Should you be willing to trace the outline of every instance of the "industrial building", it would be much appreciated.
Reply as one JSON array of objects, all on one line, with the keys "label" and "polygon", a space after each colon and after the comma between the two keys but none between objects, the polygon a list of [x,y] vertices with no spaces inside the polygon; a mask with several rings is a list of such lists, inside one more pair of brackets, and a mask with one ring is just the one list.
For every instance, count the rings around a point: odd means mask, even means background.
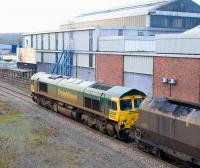
[{"label": "industrial building", "polygon": [[168,96],[173,97],[178,99],[189,100],[193,102],[200,102],[200,46],[199,48],[200,40],[200,26],[197,27],[188,31],[184,33],[179,34],[157,35],[156,40],[156,57],[154,57],[154,64],[153,95],[156,97],[164,96]]},{"label": "industrial building", "polygon": [[74,18],[66,24],[61,26],[61,29],[68,29],[90,27],[95,27],[100,25],[103,26],[125,26],[142,27],[153,28],[174,29],[172,30],[179,29],[190,29],[200,24],[200,20],[199,18],[200,14],[200,9],[198,4],[191,0],[149,0],[145,2],[144,1],[140,2],[127,6],[104,10],[87,13],[80,15]]},{"label": "industrial building", "polygon": [[[70,51],[74,51],[71,76],[89,80],[97,80],[108,84],[119,85],[124,85],[129,87],[136,88],[144,92],[148,95],[152,95],[153,73],[153,59],[155,55],[155,34],[182,32],[199,24],[200,24],[200,6],[191,0],[167,0],[133,5],[129,7],[119,8],[82,15],[76,18],[78,20],[62,26],[60,30],[24,34],[23,47],[29,47],[36,48],[37,52],[37,65],[38,71],[52,72],[53,65],[57,63],[61,56],[64,50]],[[112,21],[113,19],[107,16],[117,17]],[[95,20],[90,20],[92,18]]]}]

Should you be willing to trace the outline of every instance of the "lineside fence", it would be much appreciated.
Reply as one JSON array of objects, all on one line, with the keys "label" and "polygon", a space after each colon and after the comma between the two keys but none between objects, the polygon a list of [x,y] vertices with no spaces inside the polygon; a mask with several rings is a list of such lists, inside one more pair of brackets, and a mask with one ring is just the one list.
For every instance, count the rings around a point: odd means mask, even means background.
[{"label": "lineside fence", "polygon": [[0,80],[3,79],[12,80],[23,83],[28,84],[32,83],[31,82],[31,77],[33,74],[31,70],[14,69],[0,69]]}]

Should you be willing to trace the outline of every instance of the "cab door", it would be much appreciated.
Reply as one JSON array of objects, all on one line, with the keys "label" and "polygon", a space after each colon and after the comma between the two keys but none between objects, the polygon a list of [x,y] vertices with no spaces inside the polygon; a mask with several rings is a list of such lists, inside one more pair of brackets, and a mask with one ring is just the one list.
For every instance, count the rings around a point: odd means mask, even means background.
[{"label": "cab door", "polygon": [[106,100],[105,95],[103,92],[100,97],[100,108],[102,113],[106,115]]}]

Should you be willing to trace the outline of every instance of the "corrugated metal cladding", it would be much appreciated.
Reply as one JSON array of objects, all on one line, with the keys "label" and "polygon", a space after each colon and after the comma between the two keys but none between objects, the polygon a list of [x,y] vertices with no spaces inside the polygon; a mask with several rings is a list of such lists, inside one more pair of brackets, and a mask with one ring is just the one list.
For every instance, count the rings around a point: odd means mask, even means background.
[{"label": "corrugated metal cladding", "polygon": [[99,40],[99,51],[112,51],[119,52],[123,52],[125,48],[124,43],[124,37],[120,37],[114,36],[113,37],[101,38]]},{"label": "corrugated metal cladding", "polygon": [[145,56],[125,56],[124,59],[124,71],[127,72],[131,72],[143,74],[151,74],[152,76],[153,72],[153,57]]},{"label": "corrugated metal cladding", "polygon": [[37,72],[42,72],[51,73],[51,71],[53,64],[45,63],[37,63]]},{"label": "corrugated metal cladding", "polygon": [[73,72],[72,70],[73,75],[72,75],[73,77],[82,79],[86,80],[90,80],[94,81],[95,79],[95,70],[92,68],[78,67],[73,67]]},{"label": "corrugated metal cladding", "polygon": [[80,51],[89,51],[89,30],[87,31],[78,31],[74,32],[74,42],[75,50]]},{"label": "corrugated metal cladding", "polygon": [[73,65],[81,67],[88,67],[95,68],[95,55],[93,54],[89,55],[91,54],[76,54],[75,56],[74,54],[73,61]]},{"label": "corrugated metal cladding", "polygon": [[[50,33],[50,50],[56,50],[56,33]],[[45,43],[46,43],[46,42],[45,41]]]},{"label": "corrugated metal cladding", "polygon": [[37,35],[33,35],[32,44],[33,42],[32,47],[36,49],[37,45]]},{"label": "corrugated metal cladding", "polygon": [[70,33],[68,32],[64,32],[64,49],[69,49],[70,43],[71,43],[70,40],[71,42],[70,37]]},{"label": "corrugated metal cladding", "polygon": [[43,62],[48,63],[55,63],[56,61],[56,54],[54,53],[43,53]]},{"label": "corrugated metal cladding", "polygon": [[125,40],[125,51],[143,51],[154,52],[155,50],[155,41],[149,41],[145,40],[147,41],[139,40]]},{"label": "corrugated metal cladding", "polygon": [[49,48],[49,34],[43,34],[43,48],[44,50],[48,50]]},{"label": "corrugated metal cladding", "polygon": [[199,45],[200,43],[200,39],[190,38],[180,38],[176,37],[178,38],[174,38],[158,39],[156,41],[156,53],[167,54],[200,54],[200,49]]},{"label": "corrugated metal cladding", "polygon": [[84,67],[89,67],[89,54],[77,54],[77,66]]},{"label": "corrugated metal cladding", "polygon": [[64,33],[58,33],[58,50],[63,50],[63,39]]},{"label": "corrugated metal cladding", "polygon": [[141,51],[150,52],[154,52],[155,50],[155,40],[149,36],[148,37],[144,37],[140,38],[136,37],[136,39],[126,39],[122,36],[113,36],[109,37],[100,37],[99,40],[99,51],[107,51],[122,52],[126,51],[127,52],[132,52],[132,51],[136,52]]},{"label": "corrugated metal cladding", "polygon": [[93,27],[101,25],[106,26],[122,26],[127,25],[125,26],[130,26],[145,27],[146,25],[146,15],[143,15],[139,16],[131,16],[118,18],[106,19],[99,20],[93,21],[77,22],[79,23],[69,24],[61,25],[61,27],[60,27],[62,30],[74,28],[80,28],[89,27]]},{"label": "corrugated metal cladding", "polygon": [[36,52],[36,62],[42,62],[41,55],[41,53],[40,52]]},{"label": "corrugated metal cladding", "polygon": [[137,89],[143,91],[146,95],[151,96],[152,96],[152,87],[153,79],[152,75],[139,74],[135,73],[129,73],[125,72],[124,75],[124,86]]},{"label": "corrugated metal cladding", "polygon": [[43,35],[39,34],[37,36],[37,49],[41,50],[42,48],[41,49],[42,45],[41,46],[42,43],[41,38],[42,40],[42,36]]}]

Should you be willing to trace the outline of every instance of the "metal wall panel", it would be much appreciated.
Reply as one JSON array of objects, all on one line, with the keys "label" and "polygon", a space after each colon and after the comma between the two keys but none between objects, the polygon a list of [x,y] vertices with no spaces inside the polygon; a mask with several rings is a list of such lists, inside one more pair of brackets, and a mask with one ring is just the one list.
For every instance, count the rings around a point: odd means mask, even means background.
[{"label": "metal wall panel", "polygon": [[41,47],[41,39],[42,35],[40,34],[38,34],[37,37],[37,49],[39,49],[40,51]]},{"label": "metal wall panel", "polygon": [[155,50],[155,41],[145,40],[125,40],[125,51],[129,52],[130,51],[137,51],[135,52],[139,51],[154,52]]},{"label": "metal wall panel", "polygon": [[95,70],[92,68],[78,67],[73,67],[73,74],[72,72],[73,76],[72,74],[73,77],[82,79],[87,80],[94,81],[95,79]]},{"label": "metal wall panel", "polygon": [[100,29],[99,35],[102,36],[118,36],[118,30],[116,29]]},{"label": "metal wall panel", "polygon": [[44,50],[48,50],[49,48],[49,34],[43,34],[43,48]]},{"label": "metal wall panel", "polygon": [[28,36],[24,36],[24,41],[23,46],[26,47],[31,47],[31,35],[26,35]]},{"label": "metal wall panel", "polygon": [[63,42],[64,44],[63,37],[63,33],[58,33],[58,50],[63,50]]},{"label": "metal wall panel", "polygon": [[151,96],[152,96],[152,87],[153,79],[152,75],[139,74],[135,73],[129,73],[125,72],[124,75],[124,86],[131,88],[137,89],[144,92],[146,95]]},{"label": "metal wall panel", "polygon": [[69,49],[71,39],[70,41],[70,33],[68,32],[64,32],[64,49]]},{"label": "metal wall panel", "polygon": [[44,59],[44,63],[54,63],[52,64],[56,63],[56,54],[54,53],[44,53],[43,57]]},{"label": "metal wall panel", "polygon": [[84,67],[89,67],[89,54],[77,54],[77,66]]},{"label": "metal wall panel", "polygon": [[51,71],[53,64],[45,63],[37,63],[37,72],[42,72],[51,73]]},{"label": "metal wall panel", "polygon": [[179,37],[171,38],[167,38],[166,36],[166,39],[156,39],[156,53],[167,54],[200,54],[200,46],[199,48],[200,39],[196,38],[177,38]]},{"label": "metal wall panel", "polygon": [[153,74],[153,57],[143,56],[125,56],[124,59],[124,71],[126,72],[130,72],[146,74]]},{"label": "metal wall panel", "polygon": [[50,50],[56,50],[56,33],[51,33],[50,36]]},{"label": "metal wall panel", "polygon": [[124,41],[125,43],[124,37],[113,36],[111,37],[100,37],[99,42],[99,51],[110,51],[119,52],[123,52],[125,48],[124,49],[125,44]]},{"label": "metal wall panel", "polygon": [[37,44],[37,35],[33,35],[33,42],[32,40],[33,44],[33,48],[35,48],[36,50]]},{"label": "metal wall panel", "polygon": [[84,30],[86,31],[78,31],[74,32],[74,46],[75,50],[80,51],[89,51],[89,30]]},{"label": "metal wall panel", "polygon": [[41,58],[41,54],[42,53],[38,52],[36,54],[36,62],[41,62],[42,61]]},{"label": "metal wall panel", "polygon": [[73,66],[77,66],[77,60],[78,54],[74,54],[73,59]]}]

